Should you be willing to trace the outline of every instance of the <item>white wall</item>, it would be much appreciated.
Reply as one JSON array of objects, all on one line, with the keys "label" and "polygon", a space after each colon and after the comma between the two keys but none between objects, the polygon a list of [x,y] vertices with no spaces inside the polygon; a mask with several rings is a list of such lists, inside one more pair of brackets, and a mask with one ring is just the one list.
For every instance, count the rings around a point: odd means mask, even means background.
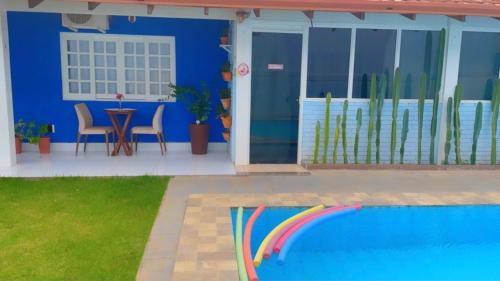
[{"label": "white wall", "polygon": [[8,39],[7,16],[5,11],[0,11],[0,46],[2,46],[0,53],[0,166],[13,166],[16,162],[14,135],[13,110],[10,71],[9,44]]},{"label": "white wall", "polygon": [[[233,160],[236,165],[244,165],[249,163],[250,128],[250,110],[251,94],[250,90],[251,86],[251,73],[245,76],[235,75],[233,81],[232,87],[233,91],[232,110],[233,121],[232,136],[232,154]],[[233,42],[233,67],[235,68],[240,64],[245,63],[251,67],[251,58],[252,54],[251,49],[252,43],[251,28],[249,20],[242,23],[235,24],[233,35],[234,35]]]}]

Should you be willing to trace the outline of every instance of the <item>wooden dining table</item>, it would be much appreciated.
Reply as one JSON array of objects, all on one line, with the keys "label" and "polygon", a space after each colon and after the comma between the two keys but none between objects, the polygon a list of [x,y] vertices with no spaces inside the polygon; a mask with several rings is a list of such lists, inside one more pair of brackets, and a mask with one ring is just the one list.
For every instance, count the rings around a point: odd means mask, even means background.
[{"label": "wooden dining table", "polygon": [[[126,137],[126,134],[131,120],[133,115],[136,111],[136,109],[128,108],[108,108],[104,110],[108,115],[112,123],[115,133],[118,137],[117,145],[116,144],[112,153],[112,156],[116,156],[119,155],[120,149],[123,147],[125,155],[130,156],[133,154],[133,150]],[[126,116],[123,123],[121,125],[119,116]]]}]

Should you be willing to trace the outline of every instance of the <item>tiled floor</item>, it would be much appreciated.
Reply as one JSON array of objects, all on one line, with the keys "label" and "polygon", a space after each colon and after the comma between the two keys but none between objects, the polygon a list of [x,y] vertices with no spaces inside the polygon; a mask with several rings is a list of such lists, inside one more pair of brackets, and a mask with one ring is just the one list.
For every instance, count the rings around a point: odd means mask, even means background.
[{"label": "tiled floor", "polygon": [[282,206],[313,205],[319,203],[331,205],[359,202],[368,205],[380,204],[385,205],[403,204],[419,205],[466,204],[500,204],[500,171],[383,171],[337,170],[335,171],[312,171],[310,175],[262,175],[240,176],[178,177],[171,180],[150,237],[137,277],[138,281],[226,280],[237,281],[229,207],[242,206],[256,206],[263,203],[270,206]]},{"label": "tiled floor", "polygon": [[73,152],[54,152],[46,156],[41,156],[36,152],[24,152],[18,156],[18,164],[13,167],[0,167],[0,176],[7,177],[40,177],[63,176],[126,176],[149,175],[235,175],[235,169],[227,153],[223,152],[211,152],[206,155],[196,156],[187,151],[172,151],[163,156],[158,152],[154,151],[143,151],[129,157],[122,155],[115,157],[109,157],[105,156],[104,152],[94,152],[80,153],[77,158]]}]

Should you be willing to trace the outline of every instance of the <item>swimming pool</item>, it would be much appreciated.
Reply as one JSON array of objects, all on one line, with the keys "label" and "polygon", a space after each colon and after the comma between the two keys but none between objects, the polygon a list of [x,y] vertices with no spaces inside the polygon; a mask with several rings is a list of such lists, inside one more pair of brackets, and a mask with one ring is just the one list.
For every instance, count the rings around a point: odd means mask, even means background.
[{"label": "swimming pool", "polygon": [[[261,281],[288,280],[500,280],[500,206],[494,205],[477,206],[416,207],[365,207],[355,214],[331,219],[312,228],[297,240],[290,249],[283,265],[277,264],[277,255],[272,255],[270,259],[263,261],[257,272]],[[277,224],[308,208],[287,208],[276,207],[265,209],[253,226],[251,248],[253,257],[263,239]],[[254,210],[245,208],[243,219],[243,226]],[[232,209],[233,229],[235,225],[236,209]]]}]

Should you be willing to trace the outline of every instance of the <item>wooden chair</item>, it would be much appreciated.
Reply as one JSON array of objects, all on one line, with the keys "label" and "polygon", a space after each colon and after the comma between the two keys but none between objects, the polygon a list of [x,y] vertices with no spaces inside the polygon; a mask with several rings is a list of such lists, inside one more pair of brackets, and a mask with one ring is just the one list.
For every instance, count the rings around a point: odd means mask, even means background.
[{"label": "wooden chair", "polygon": [[131,135],[130,139],[133,144],[135,138],[135,150],[137,153],[138,143],[138,135],[156,135],[158,142],[160,145],[162,156],[166,151],[166,145],[164,136],[163,131],[162,123],[162,119],[164,108],[164,104],[158,106],[154,115],[152,123],[152,126],[136,126],[131,129]]},{"label": "wooden chair", "polygon": [[105,136],[107,155],[110,156],[109,143],[109,134],[112,134],[113,144],[115,144],[115,136],[113,128],[110,126],[94,126],[92,116],[85,103],[81,103],[74,106],[77,114],[79,125],[77,139],[76,150],[75,154],[78,155],[81,136],[85,136],[84,148],[84,152],[86,152],[87,145],[88,139],[88,135],[103,135]]}]

